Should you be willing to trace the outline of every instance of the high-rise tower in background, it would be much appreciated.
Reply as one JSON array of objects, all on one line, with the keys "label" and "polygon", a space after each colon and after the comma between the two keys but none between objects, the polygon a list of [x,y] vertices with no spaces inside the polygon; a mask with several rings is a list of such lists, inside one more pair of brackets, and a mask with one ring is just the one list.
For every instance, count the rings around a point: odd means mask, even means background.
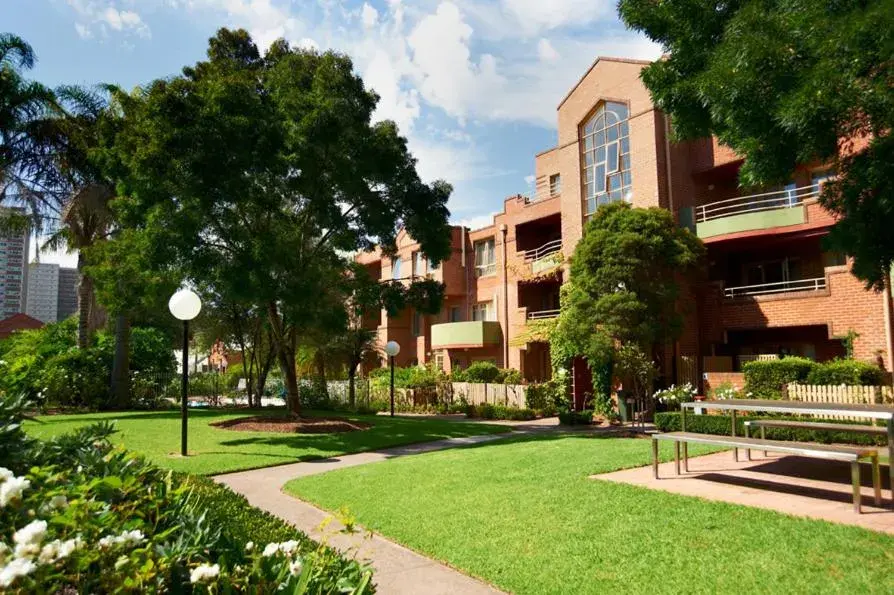
[{"label": "high-rise tower in background", "polygon": [[79,276],[76,268],[68,268],[60,267],[59,272],[58,288],[57,307],[57,317],[58,321],[65,320],[76,312],[78,308],[77,295],[77,289]]},{"label": "high-rise tower in background", "polygon": [[[29,231],[5,231],[0,228],[0,320],[25,311],[27,298],[27,284],[29,248]],[[21,211],[21,209],[5,209],[8,214],[10,210]]]},{"label": "high-rise tower in background", "polygon": [[26,309],[25,313],[45,323],[57,322],[58,311],[57,309],[59,292],[60,268],[58,264],[40,263],[34,262],[29,265]]}]

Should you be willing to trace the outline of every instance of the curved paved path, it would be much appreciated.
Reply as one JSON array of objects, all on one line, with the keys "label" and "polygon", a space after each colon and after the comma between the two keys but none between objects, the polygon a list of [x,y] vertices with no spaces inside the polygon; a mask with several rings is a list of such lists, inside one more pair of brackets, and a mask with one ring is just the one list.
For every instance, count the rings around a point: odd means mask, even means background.
[{"label": "curved paved path", "polygon": [[297,477],[307,476],[332,470],[386,460],[392,458],[503,439],[510,435],[517,436],[522,432],[448,439],[312,461],[220,475],[212,479],[244,495],[252,505],[267,511],[290,523],[317,541],[325,540],[327,544],[349,555],[357,554],[358,559],[369,562],[374,570],[374,578],[379,594],[412,594],[425,593],[429,595],[476,594],[496,594],[502,592],[489,585],[359,527],[355,533],[342,533],[343,525],[333,519],[322,532],[320,526],[331,514],[284,493],[282,489],[286,482]]}]

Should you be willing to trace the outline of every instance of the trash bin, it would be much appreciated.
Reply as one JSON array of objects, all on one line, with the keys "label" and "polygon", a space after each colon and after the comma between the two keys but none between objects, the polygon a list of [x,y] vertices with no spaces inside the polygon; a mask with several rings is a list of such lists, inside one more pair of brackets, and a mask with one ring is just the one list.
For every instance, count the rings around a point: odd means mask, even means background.
[{"label": "trash bin", "polygon": [[623,390],[617,390],[617,403],[619,415],[621,423],[629,423],[633,422],[633,398],[628,395],[627,391]]}]

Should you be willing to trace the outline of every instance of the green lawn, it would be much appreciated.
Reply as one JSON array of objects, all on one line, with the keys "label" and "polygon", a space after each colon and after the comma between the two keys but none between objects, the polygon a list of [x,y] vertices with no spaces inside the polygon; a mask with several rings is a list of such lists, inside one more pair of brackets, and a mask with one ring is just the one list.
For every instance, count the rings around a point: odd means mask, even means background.
[{"label": "green lawn", "polygon": [[[180,459],[180,411],[144,412],[126,412],[44,416],[25,424],[25,429],[34,436],[44,438],[71,430],[77,427],[103,420],[113,421],[119,430],[114,438],[130,450],[144,455],[158,465],[175,470],[206,475],[275,465],[446,438],[506,432],[508,428],[500,426],[439,420],[350,415],[327,412],[318,415],[345,417],[374,424],[371,428],[361,431],[332,434],[289,434],[233,431],[210,426],[212,422],[258,414],[242,410],[189,410],[189,457]],[[283,410],[273,411],[277,414],[284,414]]]},{"label": "green lawn", "polygon": [[[287,491],[331,511],[346,505],[363,526],[514,593],[662,592],[667,593],[849,593],[894,593],[894,537],[857,528],[792,517],[764,510],[720,503],[587,478],[591,475],[649,463],[650,443],[644,440],[598,438],[582,436],[553,436],[510,440],[386,461],[294,480],[286,486]],[[706,452],[693,446],[692,453]]]}]

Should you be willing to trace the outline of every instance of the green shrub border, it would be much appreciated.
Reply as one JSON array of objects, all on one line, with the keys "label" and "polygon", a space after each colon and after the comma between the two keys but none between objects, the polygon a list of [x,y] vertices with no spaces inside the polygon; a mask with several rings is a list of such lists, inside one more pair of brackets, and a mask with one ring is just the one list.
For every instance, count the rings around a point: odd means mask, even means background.
[{"label": "green shrub border", "polygon": [[[766,428],[766,439],[806,442],[886,446],[886,436],[846,432],[819,431],[796,428]],[[732,420],[730,415],[694,415],[688,414],[686,431],[690,432],[720,435],[730,435]],[[867,425],[860,422],[839,420],[822,419],[802,416],[744,416],[737,416],[737,435],[744,436],[744,421],[779,419],[861,425]],[[661,432],[681,431],[681,414],[677,412],[663,412],[655,414],[655,426]]]}]

